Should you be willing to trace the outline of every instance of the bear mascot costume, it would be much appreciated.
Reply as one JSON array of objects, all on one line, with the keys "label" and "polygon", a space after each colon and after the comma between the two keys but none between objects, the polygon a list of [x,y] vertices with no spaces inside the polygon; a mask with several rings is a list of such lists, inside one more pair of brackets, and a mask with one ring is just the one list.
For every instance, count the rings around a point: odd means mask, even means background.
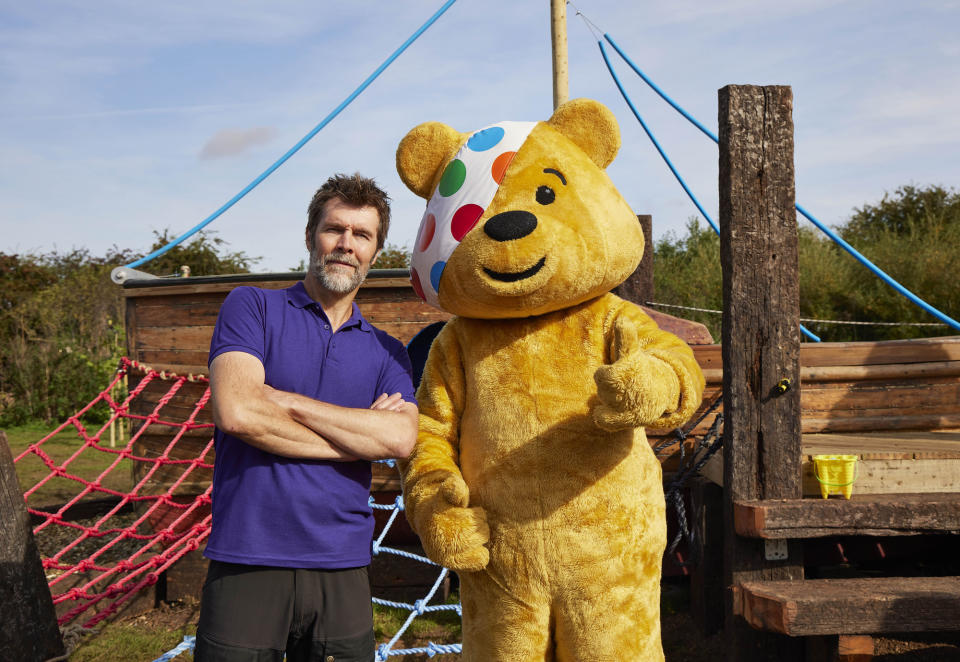
[{"label": "bear mascot costume", "polygon": [[397,150],[397,169],[406,186],[428,201],[414,250],[410,280],[422,299],[454,315],[433,341],[419,388],[420,432],[414,452],[401,465],[406,515],[431,560],[459,572],[463,610],[463,660],[483,662],[533,661],[630,662],[663,660],[659,616],[660,574],[667,531],[661,469],[643,428],[672,429],[688,420],[700,404],[705,379],[688,345],[660,328],[637,306],[608,293],[637,269],[645,241],[637,218],[604,171],[619,150],[619,130],[613,113],[596,101],[576,98],[560,106],[547,122],[503,122],[465,135],[437,121],[418,125],[403,138]]}]

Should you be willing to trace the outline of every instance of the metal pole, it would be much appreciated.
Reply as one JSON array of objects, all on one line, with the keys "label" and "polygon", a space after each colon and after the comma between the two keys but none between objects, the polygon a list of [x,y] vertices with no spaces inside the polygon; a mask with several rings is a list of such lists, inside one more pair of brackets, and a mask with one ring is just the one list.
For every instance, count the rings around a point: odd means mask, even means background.
[{"label": "metal pole", "polygon": [[566,0],[551,0],[551,30],[553,61],[553,104],[555,109],[569,98],[567,45],[566,26]]}]

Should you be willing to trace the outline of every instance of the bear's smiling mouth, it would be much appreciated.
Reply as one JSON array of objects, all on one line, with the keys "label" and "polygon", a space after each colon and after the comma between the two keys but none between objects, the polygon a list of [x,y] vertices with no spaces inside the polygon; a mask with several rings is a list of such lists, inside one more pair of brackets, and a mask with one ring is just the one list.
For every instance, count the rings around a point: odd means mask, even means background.
[{"label": "bear's smiling mouth", "polygon": [[497,272],[484,267],[484,272],[493,279],[503,282],[516,282],[531,277],[540,271],[545,264],[546,260],[546,256],[544,256],[533,266],[521,272]]}]

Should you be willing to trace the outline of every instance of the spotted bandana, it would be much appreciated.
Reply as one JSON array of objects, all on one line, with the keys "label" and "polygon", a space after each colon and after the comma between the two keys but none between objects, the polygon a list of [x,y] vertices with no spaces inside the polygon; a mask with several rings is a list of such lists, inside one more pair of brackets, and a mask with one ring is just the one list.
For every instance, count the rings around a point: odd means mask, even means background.
[{"label": "spotted bandana", "polygon": [[414,247],[410,277],[414,290],[426,303],[439,308],[438,294],[442,273],[450,256],[469,231],[475,226],[493,199],[510,163],[536,124],[535,122],[503,122],[479,130],[472,135],[445,169],[436,190],[428,201]]}]

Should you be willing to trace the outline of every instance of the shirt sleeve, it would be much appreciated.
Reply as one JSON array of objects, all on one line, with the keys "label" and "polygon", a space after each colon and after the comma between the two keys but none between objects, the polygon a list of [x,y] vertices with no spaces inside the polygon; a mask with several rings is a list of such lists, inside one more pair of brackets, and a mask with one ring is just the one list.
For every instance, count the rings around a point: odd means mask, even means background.
[{"label": "shirt sleeve", "polygon": [[219,355],[231,351],[241,351],[255,356],[263,363],[265,359],[265,303],[261,294],[256,288],[241,286],[231,291],[222,304],[211,340],[208,365]]},{"label": "shirt sleeve", "polygon": [[390,394],[399,392],[405,401],[417,404],[412,377],[412,366],[405,348],[400,341],[380,331],[382,345],[386,351],[386,355],[377,390],[377,395],[384,393]]}]

